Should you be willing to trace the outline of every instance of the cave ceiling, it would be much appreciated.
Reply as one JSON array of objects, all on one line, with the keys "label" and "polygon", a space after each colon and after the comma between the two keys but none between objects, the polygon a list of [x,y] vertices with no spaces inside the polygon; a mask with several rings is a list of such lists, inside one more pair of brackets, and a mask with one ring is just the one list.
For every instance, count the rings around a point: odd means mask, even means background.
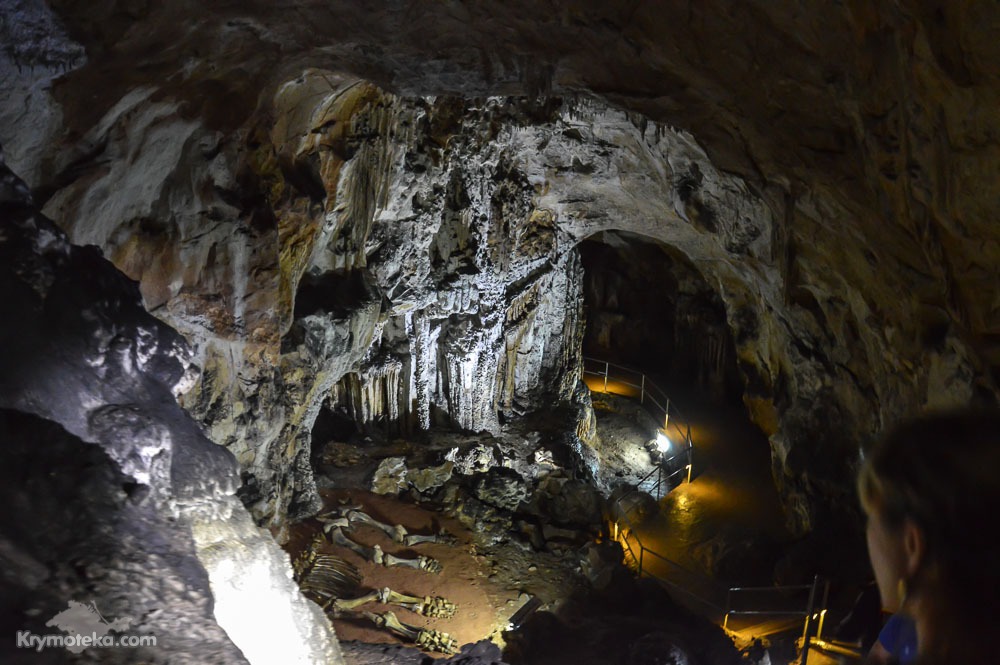
[{"label": "cave ceiling", "polygon": [[[6,161],[28,181],[38,201],[75,242],[100,244],[125,273],[141,282],[147,307],[189,336],[202,329],[248,346],[201,358],[202,367],[223,383],[264,357],[286,388],[325,362],[326,378],[287,397],[258,395],[268,425],[247,438],[294,441],[315,417],[319,396],[364,359],[373,368],[368,346],[384,332],[377,296],[388,298],[393,316],[428,309],[430,293],[454,287],[438,310],[452,315],[484,295],[484,260],[507,302],[546,265],[547,288],[579,288],[579,267],[567,254],[574,243],[607,229],[637,233],[676,248],[699,268],[726,303],[752,417],[771,436],[775,459],[789,477],[803,477],[805,466],[829,463],[830,450],[791,456],[794,442],[834,423],[850,423],[841,438],[867,440],[893,418],[917,408],[993,395],[1000,361],[1000,111],[1000,11],[993,1],[805,2],[344,2],[189,2],[4,0],[8,95],[3,108]],[[329,331],[325,359],[290,362],[293,295],[304,272],[369,267],[375,284],[357,296],[346,342]],[[422,214],[413,202],[440,209],[483,206],[494,216],[522,220],[531,244],[496,248],[490,230],[481,230],[493,253],[476,250],[474,266],[454,258],[464,238],[412,240],[445,265],[415,263],[385,228],[405,228]],[[192,247],[198,234],[156,213],[188,207],[199,167],[226,194],[216,210],[237,210],[247,251],[194,253],[203,269],[144,244],[150,237]],[[367,137],[401,128],[393,140],[428,162],[403,174],[358,180]],[[347,251],[313,252],[322,222],[347,213],[329,204],[335,199],[372,223],[336,236]],[[243,430],[218,416],[220,395],[204,387],[192,407],[217,442]],[[246,271],[239,316],[205,295],[234,289],[211,262]],[[455,161],[481,159],[490,177],[457,181]],[[256,235],[275,227],[280,246],[270,265]],[[435,203],[414,173],[435,182],[455,200]],[[547,333],[574,329],[549,303]],[[227,154],[232,168],[188,164],[198,150],[208,160]],[[408,319],[405,335],[419,340],[439,334]],[[235,450],[244,469],[261,463],[250,450]],[[368,208],[351,207],[371,181]]]},{"label": "cave ceiling", "polygon": [[[88,63],[55,86],[69,126],[83,133],[129,90],[155,85],[158,95],[181,98],[182,111],[229,130],[241,125],[274,86],[310,67],[353,73],[400,95],[597,95],[616,105],[691,132],[721,170],[736,173],[763,191],[777,186],[782,196],[807,200],[795,208],[786,249],[808,251],[816,241],[861,243],[888,260],[899,259],[930,279],[914,296],[929,307],[946,309],[984,341],[1000,334],[995,260],[998,159],[996,112],[1000,79],[1000,27],[994,2],[580,2],[232,2],[198,3],[98,2],[82,3],[52,2],[72,37],[86,48]],[[832,194],[844,211],[832,229],[806,202],[813,193]]]}]

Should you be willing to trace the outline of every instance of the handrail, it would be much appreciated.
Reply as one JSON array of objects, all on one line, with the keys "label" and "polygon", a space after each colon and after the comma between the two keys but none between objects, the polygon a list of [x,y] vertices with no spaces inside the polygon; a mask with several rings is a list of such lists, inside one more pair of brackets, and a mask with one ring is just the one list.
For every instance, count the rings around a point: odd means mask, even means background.
[{"label": "handrail", "polygon": [[[804,617],[802,640],[802,652],[801,665],[806,665],[808,658],[809,647],[816,641],[822,643],[822,635],[827,611],[830,583],[828,579],[824,581],[822,601],[817,598],[817,593],[822,579],[816,574],[811,585],[793,585],[766,587],[731,587],[727,594],[725,618],[723,622],[723,628],[727,630],[729,617],[734,615],[745,616],[773,616]],[[774,592],[801,591],[809,589],[808,599],[804,609],[762,610],[733,610],[732,596],[734,592],[748,592],[753,593]],[[813,624],[818,619],[816,635],[810,635]]]},{"label": "handrail", "polygon": [[[644,565],[644,559],[647,552],[652,556],[689,575],[694,574],[679,563],[672,560],[647,547],[643,542],[627,514],[623,514],[616,522],[616,527],[622,535],[618,542],[626,548],[636,564],[638,576],[648,575],[719,613],[725,613],[725,609],[714,602],[682,587],[671,580],[648,570]],[[629,536],[635,539],[639,549],[638,557],[629,540]],[[627,528],[627,535],[620,528],[619,522],[623,522]],[[717,586],[717,590],[721,592],[722,588]]]},{"label": "handrail", "polygon": [[[611,394],[623,394],[609,389],[609,381],[612,377],[617,383],[638,389],[640,402],[645,406],[647,399],[663,414],[663,430],[668,433],[672,425],[678,436],[673,439],[683,441],[683,449],[666,459],[661,461],[628,492],[619,499],[623,498],[643,489],[644,484],[651,479],[653,475],[657,476],[651,495],[658,501],[671,490],[662,491],[667,482],[682,471],[687,471],[687,482],[691,481],[693,462],[693,441],[691,435],[690,423],[684,419],[677,407],[671,404],[669,396],[641,371],[604,360],[584,356],[583,374],[604,378],[603,392]],[[683,455],[687,457],[687,465],[669,473],[664,477],[665,468]],[[616,368],[639,378],[639,383],[631,383],[620,373],[611,373],[611,367]],[[587,368],[587,362],[603,367],[602,371]],[[663,403],[657,401],[653,393],[659,393]]]},{"label": "handrail", "polygon": [[[668,485],[670,480],[681,473],[686,473],[686,481],[691,482],[691,461],[693,447],[689,446],[665,460],[661,460],[627,492],[618,498],[619,501],[640,491],[645,491],[645,486],[655,474],[656,480],[649,494],[659,501],[674,488],[669,487],[663,492],[664,486]],[[665,472],[672,462],[685,456],[689,463],[668,473]]]},{"label": "handrail", "polygon": [[[620,394],[609,390],[609,379],[613,378],[616,382],[639,390],[640,404],[646,405],[647,398],[663,415],[663,429],[669,431],[671,423],[687,446],[691,444],[691,435],[690,424],[677,407],[672,405],[668,395],[641,371],[604,360],[583,356],[583,374],[604,378],[603,393]],[[625,376],[620,373],[611,373],[612,366],[640,379],[638,383],[633,383],[627,380]],[[595,363],[599,366],[603,365],[603,371],[588,369],[587,362]],[[654,393],[658,393],[663,402],[662,405],[656,398]],[[675,423],[676,419],[686,426],[682,428]]]},{"label": "handrail", "polygon": [[806,585],[793,585],[750,587],[730,587],[729,590],[743,592],[743,591],[762,592],[782,590],[782,591],[791,590],[802,590],[811,589],[813,585],[810,584]]},{"label": "handrail", "polygon": [[[726,608],[648,570],[643,564],[646,553],[688,574],[693,574],[680,564],[645,546],[627,514],[623,512],[615,521],[615,537],[635,562],[638,576],[648,575],[706,606],[723,614],[723,628],[727,630],[729,617],[733,615],[752,616],[804,616],[803,641],[801,665],[806,665],[809,648],[813,641],[821,642],[829,590],[829,579],[825,583],[822,601],[817,605],[820,578],[816,574],[812,584],[765,587],[729,587],[726,591]],[[583,374],[604,378],[603,393],[624,394],[609,389],[609,380],[613,377],[615,382],[638,390],[640,403],[645,405],[647,400],[663,413],[663,430],[668,431],[672,424],[685,444],[684,449],[659,463],[628,492],[617,499],[620,507],[621,500],[639,490],[655,473],[657,477],[653,494],[658,501],[662,498],[660,492],[664,482],[663,474],[665,466],[683,455],[687,456],[688,465],[666,475],[667,481],[680,471],[687,470],[687,482],[691,481],[693,441],[689,422],[683,419],[678,409],[672,406],[668,395],[640,371],[601,359],[584,357]],[[810,590],[805,608],[801,610],[736,610],[732,608],[733,593],[750,593],[801,591]],[[611,372],[612,366],[639,377],[639,384],[630,382],[620,374]],[[588,370],[587,362],[603,365],[603,371]],[[819,619],[816,636],[809,635],[815,619]],[[638,557],[629,540],[630,536],[635,539],[638,549]],[[721,594],[722,588],[709,581]],[[625,524],[628,533],[621,529],[621,523]],[[658,392],[663,404],[655,398]],[[685,427],[677,425],[679,420]]]}]

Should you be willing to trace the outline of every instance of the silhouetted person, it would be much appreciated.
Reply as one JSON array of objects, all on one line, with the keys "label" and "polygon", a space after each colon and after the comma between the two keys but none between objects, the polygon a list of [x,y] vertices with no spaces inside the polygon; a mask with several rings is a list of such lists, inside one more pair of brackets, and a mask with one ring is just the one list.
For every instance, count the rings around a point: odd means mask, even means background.
[{"label": "silhouetted person", "polygon": [[1000,553],[995,531],[1000,508],[1000,411],[936,414],[904,423],[869,451],[859,477],[859,493],[868,518],[867,535],[869,553],[884,608],[911,616],[916,628],[918,664],[992,665],[998,661],[994,624],[1000,614]]}]

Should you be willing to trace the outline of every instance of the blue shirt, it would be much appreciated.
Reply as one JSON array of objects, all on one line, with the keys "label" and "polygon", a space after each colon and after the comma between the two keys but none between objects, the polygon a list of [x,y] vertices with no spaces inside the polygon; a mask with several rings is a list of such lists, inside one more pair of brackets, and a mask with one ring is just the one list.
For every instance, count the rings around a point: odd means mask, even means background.
[{"label": "blue shirt", "polygon": [[917,637],[915,624],[910,617],[900,614],[894,614],[887,621],[879,635],[878,642],[902,665],[908,665],[915,662],[917,658]]}]

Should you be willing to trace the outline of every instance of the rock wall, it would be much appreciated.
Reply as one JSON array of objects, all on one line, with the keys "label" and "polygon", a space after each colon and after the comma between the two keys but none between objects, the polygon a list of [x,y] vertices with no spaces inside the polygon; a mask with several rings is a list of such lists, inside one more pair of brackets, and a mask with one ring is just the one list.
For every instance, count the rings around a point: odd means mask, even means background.
[{"label": "rock wall", "polygon": [[[0,280],[7,322],[0,332],[0,420],[5,456],[0,494],[7,508],[0,523],[4,627],[41,634],[90,634],[79,621],[64,626],[52,619],[74,602],[95,606],[98,629],[154,636],[156,643],[134,649],[45,649],[38,662],[305,663],[343,663],[336,639],[322,611],[303,597],[293,581],[289,559],[267,532],[255,526],[235,493],[238,485],[237,463],[229,452],[211,442],[175,399],[194,379],[190,350],[181,335],[144,311],[137,287],[92,248],[72,246],[60,230],[34,209],[27,187],[0,162]],[[3,662],[20,662],[25,653],[6,640]]]},{"label": "rock wall", "polygon": [[[997,397],[991,369],[996,353],[994,189],[996,77],[987,66],[998,42],[979,35],[990,14],[959,2],[936,13],[913,2],[866,5],[752,3],[735,9],[719,2],[634,11],[582,0],[557,9],[495,3],[458,9],[436,4],[417,16],[390,3],[245,3],[240,15],[183,2],[149,8],[140,17],[106,0],[81,7],[53,0],[70,33],[87,45],[86,63],[68,38],[46,43],[35,30],[11,32],[30,47],[12,50],[27,75],[13,89],[60,122],[38,123],[36,113],[18,115],[0,139],[17,147],[46,211],[79,243],[94,243],[139,283],[147,306],[191,340],[202,374],[182,402],[239,461],[244,482],[241,496],[260,522],[276,527],[315,508],[307,439],[320,404],[333,392],[367,421],[386,420],[403,428],[442,422],[484,429],[543,394],[564,400],[575,377],[575,336],[579,337],[577,242],[605,230],[627,231],[664,243],[697,268],[724,305],[751,417],[771,436],[775,474],[795,529],[807,530],[849,495],[857,449],[897,417],[927,406]],[[80,64],[43,90],[55,73]]]},{"label": "rock wall", "polygon": [[[73,238],[100,245],[137,282],[150,309],[186,335],[194,346],[201,376],[181,400],[204,424],[211,437],[234,452],[244,474],[241,496],[259,520],[280,529],[286,517],[309,515],[318,506],[309,461],[309,437],[319,409],[325,399],[349,400],[361,423],[387,418],[408,431],[438,423],[473,430],[496,430],[499,417],[531,410],[547,396],[557,402],[570,399],[579,378],[581,265],[570,241],[562,239],[551,215],[533,206],[534,189],[515,163],[521,157],[500,145],[481,145],[482,135],[506,123],[506,132],[531,123],[524,108],[494,99],[479,109],[458,102],[397,99],[363,82],[338,79],[330,72],[309,72],[279,88],[265,126],[223,139],[178,118],[171,106],[139,96],[102,121],[95,141],[116,157],[114,170],[63,188],[49,199],[46,210],[59,217]],[[121,178],[137,184],[118,188],[123,197],[112,202],[93,196]],[[172,148],[129,163],[126,153],[143,154],[162,135]]]},{"label": "rock wall", "polygon": [[[773,438],[775,472],[798,530],[811,524],[816,496],[845,495],[858,441],[873,436],[882,425],[881,391],[902,412],[927,399],[919,384],[902,387],[880,371],[890,340],[845,314],[839,329],[801,286],[788,293],[774,245],[781,218],[740,180],[718,172],[690,136],[593,101],[487,99],[479,101],[398,98],[361,82],[314,70],[286,83],[249,128],[225,138],[178,117],[171,105],[141,95],[98,126],[112,166],[57,191],[45,206],[79,242],[97,242],[141,287],[147,305],[192,340],[203,373],[181,401],[240,462],[244,482],[240,495],[259,521],[280,529],[286,517],[308,516],[317,506],[309,459],[309,434],[323,400],[348,403],[362,423],[392,421],[403,431],[445,423],[471,430],[496,429],[499,417],[525,412],[544,398],[567,401],[578,378],[582,272],[575,244],[595,233],[619,229],[665,243],[700,271],[724,306],[753,415]],[[868,305],[859,289],[845,286],[842,296],[862,313]],[[174,152],[153,149],[159,135],[167,136]],[[117,183],[114,196],[94,196]],[[954,371],[937,382],[954,382]]]}]

